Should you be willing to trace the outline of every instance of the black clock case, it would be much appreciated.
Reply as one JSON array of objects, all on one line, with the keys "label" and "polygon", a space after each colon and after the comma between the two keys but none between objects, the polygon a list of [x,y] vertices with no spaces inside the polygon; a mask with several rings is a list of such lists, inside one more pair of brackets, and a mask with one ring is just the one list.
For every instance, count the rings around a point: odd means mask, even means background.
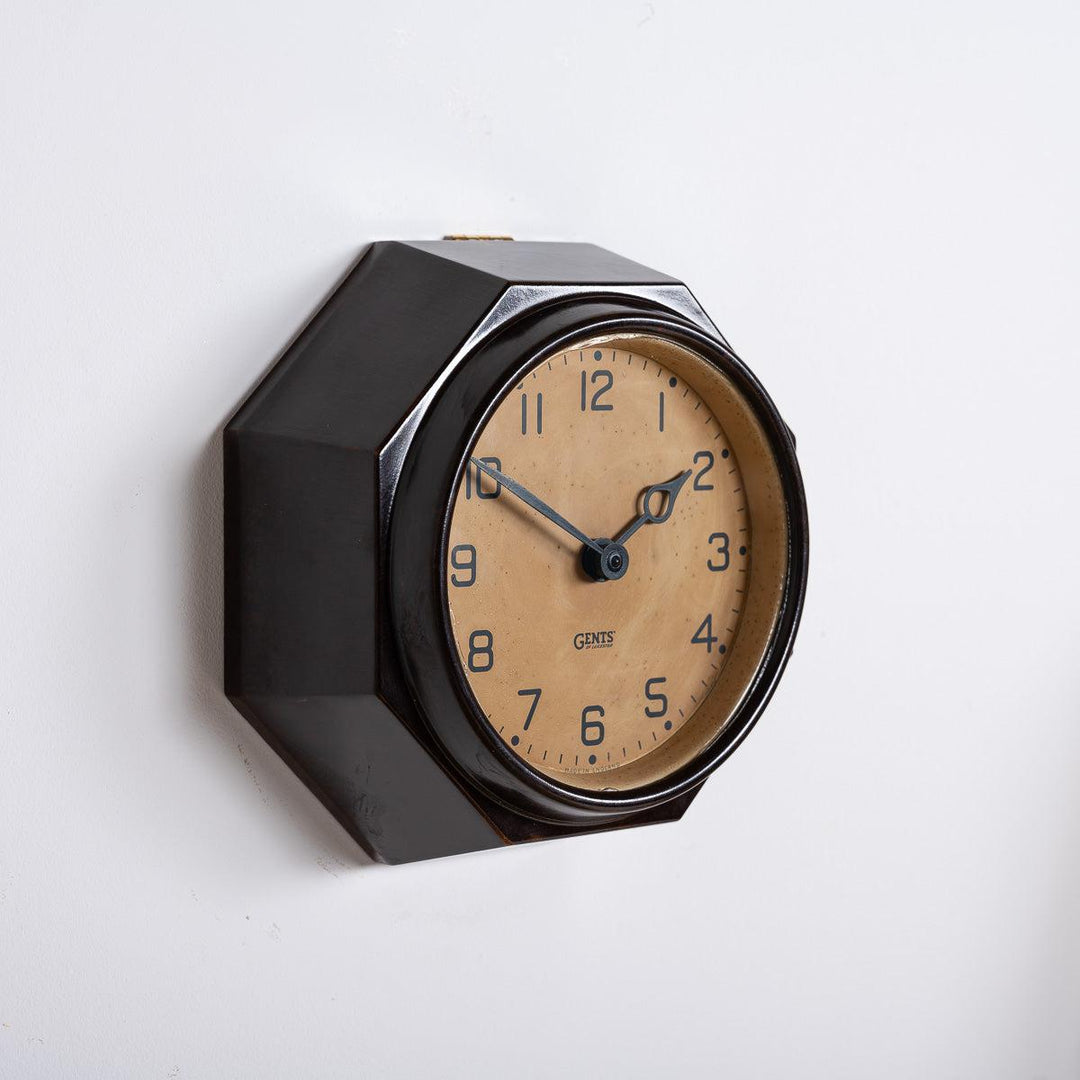
[{"label": "black clock case", "polygon": [[[225,689],[230,699],[373,858],[397,863],[611,828],[675,820],[682,816],[707,774],[734,750],[766,705],[786,664],[801,613],[807,565],[806,506],[792,437],[759,383],[732,352],[683,284],[592,245],[487,241],[374,243],[225,428]],[[461,680],[445,617],[442,581],[447,510],[463,457],[487,413],[523,367],[562,340],[606,330],[650,330],[678,338],[723,366],[750,398],[774,446],[788,503],[791,556],[778,627],[760,676],[735,720],[703,758],[658,786],[614,798],[567,789],[524,766],[476,717],[476,706]]]}]

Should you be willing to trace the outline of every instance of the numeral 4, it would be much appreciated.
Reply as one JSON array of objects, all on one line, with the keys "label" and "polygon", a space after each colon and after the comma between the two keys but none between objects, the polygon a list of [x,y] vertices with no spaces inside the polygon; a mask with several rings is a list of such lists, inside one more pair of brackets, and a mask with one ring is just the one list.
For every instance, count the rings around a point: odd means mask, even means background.
[{"label": "numeral 4", "polygon": [[691,639],[692,644],[705,644],[707,652],[711,654],[713,647],[720,639],[713,634],[713,618],[710,612],[704,619]]}]

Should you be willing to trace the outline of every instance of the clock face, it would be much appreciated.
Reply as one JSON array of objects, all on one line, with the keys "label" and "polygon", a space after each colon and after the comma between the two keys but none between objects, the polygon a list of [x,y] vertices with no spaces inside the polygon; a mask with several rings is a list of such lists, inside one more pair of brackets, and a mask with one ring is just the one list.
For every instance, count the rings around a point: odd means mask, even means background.
[{"label": "clock face", "polygon": [[785,563],[786,524],[775,465],[750,405],[716,366],[677,343],[646,334],[592,337],[541,358],[506,391],[477,435],[453,500],[445,551],[445,586],[449,625],[465,684],[480,717],[523,763],[564,784],[589,790],[622,791],[656,781],[693,759],[723,732],[759,668],[775,621]]}]

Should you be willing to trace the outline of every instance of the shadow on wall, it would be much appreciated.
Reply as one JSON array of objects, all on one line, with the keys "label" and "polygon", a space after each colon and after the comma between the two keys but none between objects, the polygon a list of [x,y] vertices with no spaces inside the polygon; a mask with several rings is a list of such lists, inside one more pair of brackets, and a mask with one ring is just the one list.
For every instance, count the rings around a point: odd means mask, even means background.
[{"label": "shadow on wall", "polygon": [[[237,754],[266,811],[266,828],[291,836],[310,852],[313,863],[332,875],[361,866],[377,866],[349,836],[294,773],[228,701],[223,688],[223,420],[208,440],[189,471],[184,511],[187,534],[185,601],[188,695],[197,721],[218,735],[226,752]],[[267,369],[271,370],[287,346]]]}]

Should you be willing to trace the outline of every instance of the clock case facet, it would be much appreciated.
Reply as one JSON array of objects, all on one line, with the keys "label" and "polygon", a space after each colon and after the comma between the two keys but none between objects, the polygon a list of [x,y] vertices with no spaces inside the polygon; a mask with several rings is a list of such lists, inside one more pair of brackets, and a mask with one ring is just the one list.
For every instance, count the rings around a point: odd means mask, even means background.
[{"label": "clock case facet", "polygon": [[[706,775],[738,745],[765,706],[783,670],[801,614],[807,559],[806,509],[792,437],[763,389],[737,359],[684,284],[592,245],[470,240],[373,244],[225,428],[225,680],[226,694],[368,853],[380,861],[397,863],[611,828],[675,820],[682,816]],[[704,760],[653,788],[614,798],[562,788],[519,762],[482,722],[459,676],[445,616],[443,542],[462,460],[492,403],[523,368],[560,342],[607,329],[639,329],[670,336],[726,364],[754,405],[774,447],[788,504],[790,559],[780,614],[768,657],[745,703]]]}]

